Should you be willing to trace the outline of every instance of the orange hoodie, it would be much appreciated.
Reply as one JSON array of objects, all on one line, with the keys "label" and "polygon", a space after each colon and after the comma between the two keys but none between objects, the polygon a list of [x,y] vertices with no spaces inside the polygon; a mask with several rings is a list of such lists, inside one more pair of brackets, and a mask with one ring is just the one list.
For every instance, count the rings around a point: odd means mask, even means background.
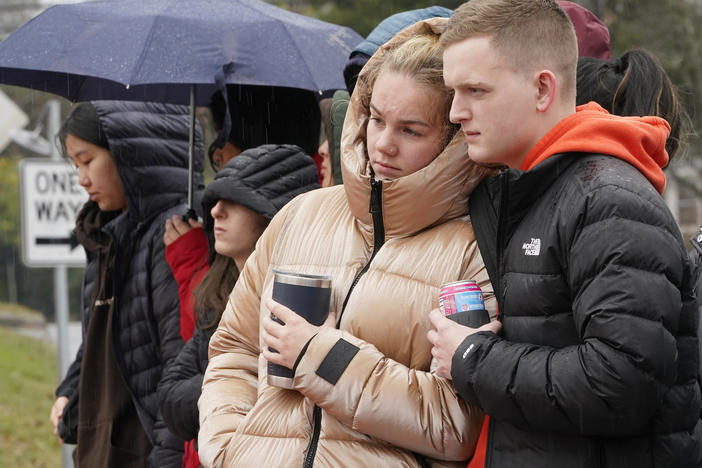
[{"label": "orange hoodie", "polygon": [[670,131],[670,126],[664,119],[657,117],[625,117],[612,115],[595,102],[590,102],[577,108],[575,113],[563,119],[546,134],[530,151],[522,162],[520,170],[529,170],[552,155],[568,152],[580,152],[604,154],[617,157],[633,165],[652,183],[659,193],[663,192],[666,181],[662,168],[668,163],[668,155],[665,149],[665,143]]}]

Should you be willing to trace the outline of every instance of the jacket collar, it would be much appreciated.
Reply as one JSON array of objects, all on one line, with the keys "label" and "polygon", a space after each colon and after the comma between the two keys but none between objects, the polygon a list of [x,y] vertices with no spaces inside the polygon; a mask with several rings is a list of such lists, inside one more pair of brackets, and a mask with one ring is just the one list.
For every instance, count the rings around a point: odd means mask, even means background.
[{"label": "jacket collar", "polygon": [[[476,165],[468,157],[467,146],[459,132],[433,162],[415,173],[390,181],[383,181],[382,210],[386,238],[409,236],[423,229],[466,214],[468,210],[467,201],[470,193],[484,177],[493,174],[495,170]],[[364,80],[358,79],[355,93],[351,97],[341,137],[341,165],[346,195],[351,211],[364,230],[372,231],[372,218],[369,212],[371,172],[364,141],[369,115],[360,103],[360,96],[363,92]],[[440,34],[446,23],[446,18],[436,18],[420,22],[402,32],[378,50],[370,61],[376,60],[387,51],[417,34]]]},{"label": "jacket collar", "polygon": [[524,171],[517,169],[507,169],[498,176],[484,181],[490,196],[490,200],[494,208],[494,212],[500,214],[505,223],[502,227],[507,233],[511,233],[513,228],[517,226],[533,204],[571,165],[580,159],[584,154],[565,153],[551,156],[528,171]]}]

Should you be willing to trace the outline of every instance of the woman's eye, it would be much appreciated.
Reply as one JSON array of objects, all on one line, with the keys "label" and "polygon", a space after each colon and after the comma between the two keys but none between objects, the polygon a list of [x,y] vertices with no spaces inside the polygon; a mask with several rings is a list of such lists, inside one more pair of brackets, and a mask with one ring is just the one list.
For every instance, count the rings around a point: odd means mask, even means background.
[{"label": "woman's eye", "polygon": [[410,128],[405,128],[404,130],[406,134],[410,135],[411,136],[421,136],[421,134],[417,132]]}]

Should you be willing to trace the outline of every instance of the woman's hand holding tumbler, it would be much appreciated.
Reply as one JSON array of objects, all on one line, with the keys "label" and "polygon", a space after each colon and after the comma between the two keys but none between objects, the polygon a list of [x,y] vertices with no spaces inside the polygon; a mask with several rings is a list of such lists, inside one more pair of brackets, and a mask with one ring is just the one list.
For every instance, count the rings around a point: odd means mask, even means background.
[{"label": "woman's hand holding tumbler", "polygon": [[[270,318],[270,314],[265,314],[262,324],[263,352],[264,357],[270,362],[292,368],[306,343],[324,327],[334,327],[336,322],[336,314],[331,311],[323,324],[319,327],[313,325],[290,309],[272,300],[267,300],[265,307],[286,325],[282,325]],[[269,351],[269,347],[273,348],[278,351],[277,353]]]}]

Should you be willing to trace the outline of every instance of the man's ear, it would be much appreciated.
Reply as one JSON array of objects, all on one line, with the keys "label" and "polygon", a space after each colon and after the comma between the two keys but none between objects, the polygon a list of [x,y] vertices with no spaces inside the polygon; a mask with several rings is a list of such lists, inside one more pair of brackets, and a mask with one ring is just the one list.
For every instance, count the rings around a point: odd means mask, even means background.
[{"label": "man's ear", "polygon": [[542,70],[535,76],[537,91],[537,111],[541,112],[545,112],[549,109],[555,98],[558,90],[557,81],[554,73],[548,70]]}]

